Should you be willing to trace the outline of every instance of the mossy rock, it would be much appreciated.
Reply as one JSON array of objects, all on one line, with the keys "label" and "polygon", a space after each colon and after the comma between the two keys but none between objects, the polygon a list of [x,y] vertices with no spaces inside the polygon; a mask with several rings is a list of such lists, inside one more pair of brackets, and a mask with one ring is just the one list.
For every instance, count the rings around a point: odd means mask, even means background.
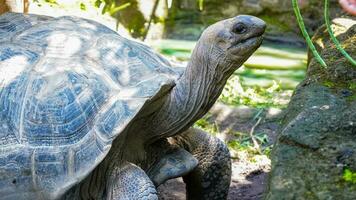
[{"label": "mossy rock", "polygon": [[[356,172],[356,98],[352,98],[356,93],[356,68],[343,57],[332,43],[326,33],[325,27],[321,27],[313,38],[314,42],[318,44],[318,48],[329,67],[323,68],[314,58],[310,59],[306,78],[297,88],[287,109],[279,135],[271,156],[272,162],[272,170],[270,174],[269,185],[265,200],[296,199],[314,200],[319,199],[333,199],[352,200],[356,198],[356,185],[349,173]],[[350,19],[340,19],[334,20],[333,29],[347,52],[355,58],[356,52],[356,20]],[[348,177],[344,173],[348,171]]]}]

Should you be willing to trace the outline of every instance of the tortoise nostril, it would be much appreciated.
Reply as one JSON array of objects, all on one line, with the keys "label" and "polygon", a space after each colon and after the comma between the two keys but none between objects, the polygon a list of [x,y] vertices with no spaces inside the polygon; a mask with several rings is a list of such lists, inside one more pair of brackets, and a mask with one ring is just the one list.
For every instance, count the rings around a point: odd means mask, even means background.
[{"label": "tortoise nostril", "polygon": [[246,32],[247,30],[247,29],[246,25],[240,22],[238,23],[233,26],[232,32],[236,34],[242,34]]}]

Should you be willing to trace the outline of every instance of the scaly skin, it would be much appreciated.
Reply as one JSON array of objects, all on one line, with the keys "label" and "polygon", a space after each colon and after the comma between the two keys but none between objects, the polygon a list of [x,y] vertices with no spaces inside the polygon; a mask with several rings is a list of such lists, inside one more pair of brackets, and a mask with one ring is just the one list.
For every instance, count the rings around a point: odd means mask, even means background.
[{"label": "scaly skin", "polygon": [[115,173],[110,176],[110,180],[108,181],[107,190],[109,192],[106,199],[109,200],[158,200],[157,192],[155,186],[143,170],[137,166],[131,163],[127,163],[113,172]]},{"label": "scaly skin", "polygon": [[[89,199],[102,200],[158,200],[157,192],[155,187],[153,183],[143,170],[139,167],[129,162],[124,163],[114,168],[108,167],[108,171],[100,170],[96,170],[80,184],[76,186],[66,193],[61,200],[85,200]],[[107,176],[105,176],[105,172],[107,172]]]},{"label": "scaly skin", "polygon": [[187,175],[183,177],[185,184],[186,182],[187,195],[187,199],[192,200],[202,200],[206,199],[213,200],[217,200],[226,199],[228,194],[231,177],[231,163],[229,150],[224,143],[220,140],[199,129],[191,128],[172,139],[172,143],[175,143],[189,151],[193,156],[199,160],[198,166],[191,172]]}]

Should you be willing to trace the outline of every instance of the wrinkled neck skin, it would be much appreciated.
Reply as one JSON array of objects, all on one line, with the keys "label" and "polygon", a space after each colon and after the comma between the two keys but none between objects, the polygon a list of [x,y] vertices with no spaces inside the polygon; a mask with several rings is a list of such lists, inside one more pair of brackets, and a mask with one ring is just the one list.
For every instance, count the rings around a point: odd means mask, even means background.
[{"label": "wrinkled neck skin", "polygon": [[161,138],[171,137],[172,136],[182,132],[188,128],[197,120],[207,113],[220,95],[227,80],[230,76],[245,60],[241,60],[241,63],[233,62],[229,61],[227,57],[221,52],[220,52],[211,45],[208,46],[199,42],[193,52],[192,58],[181,78],[177,82],[176,86],[172,90],[164,104],[154,116],[151,124],[153,137],[150,141],[155,141]]}]

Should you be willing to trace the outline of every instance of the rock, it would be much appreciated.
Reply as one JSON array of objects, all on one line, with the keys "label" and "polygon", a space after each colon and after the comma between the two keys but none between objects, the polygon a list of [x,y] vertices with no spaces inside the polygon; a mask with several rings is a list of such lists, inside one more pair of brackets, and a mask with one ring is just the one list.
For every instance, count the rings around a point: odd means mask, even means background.
[{"label": "rock", "polygon": [[[356,74],[356,68],[343,57],[331,42],[324,27],[317,31],[313,39],[329,67],[323,68],[314,58],[310,59],[306,79],[299,85],[290,103],[271,156],[272,162],[272,169],[270,175],[268,190],[266,194],[266,200],[293,199],[336,199],[351,200],[356,198],[356,184],[346,180],[342,177],[346,169],[356,172]],[[355,58],[356,52],[356,19],[340,19],[334,20],[333,29],[346,51]]]}]

